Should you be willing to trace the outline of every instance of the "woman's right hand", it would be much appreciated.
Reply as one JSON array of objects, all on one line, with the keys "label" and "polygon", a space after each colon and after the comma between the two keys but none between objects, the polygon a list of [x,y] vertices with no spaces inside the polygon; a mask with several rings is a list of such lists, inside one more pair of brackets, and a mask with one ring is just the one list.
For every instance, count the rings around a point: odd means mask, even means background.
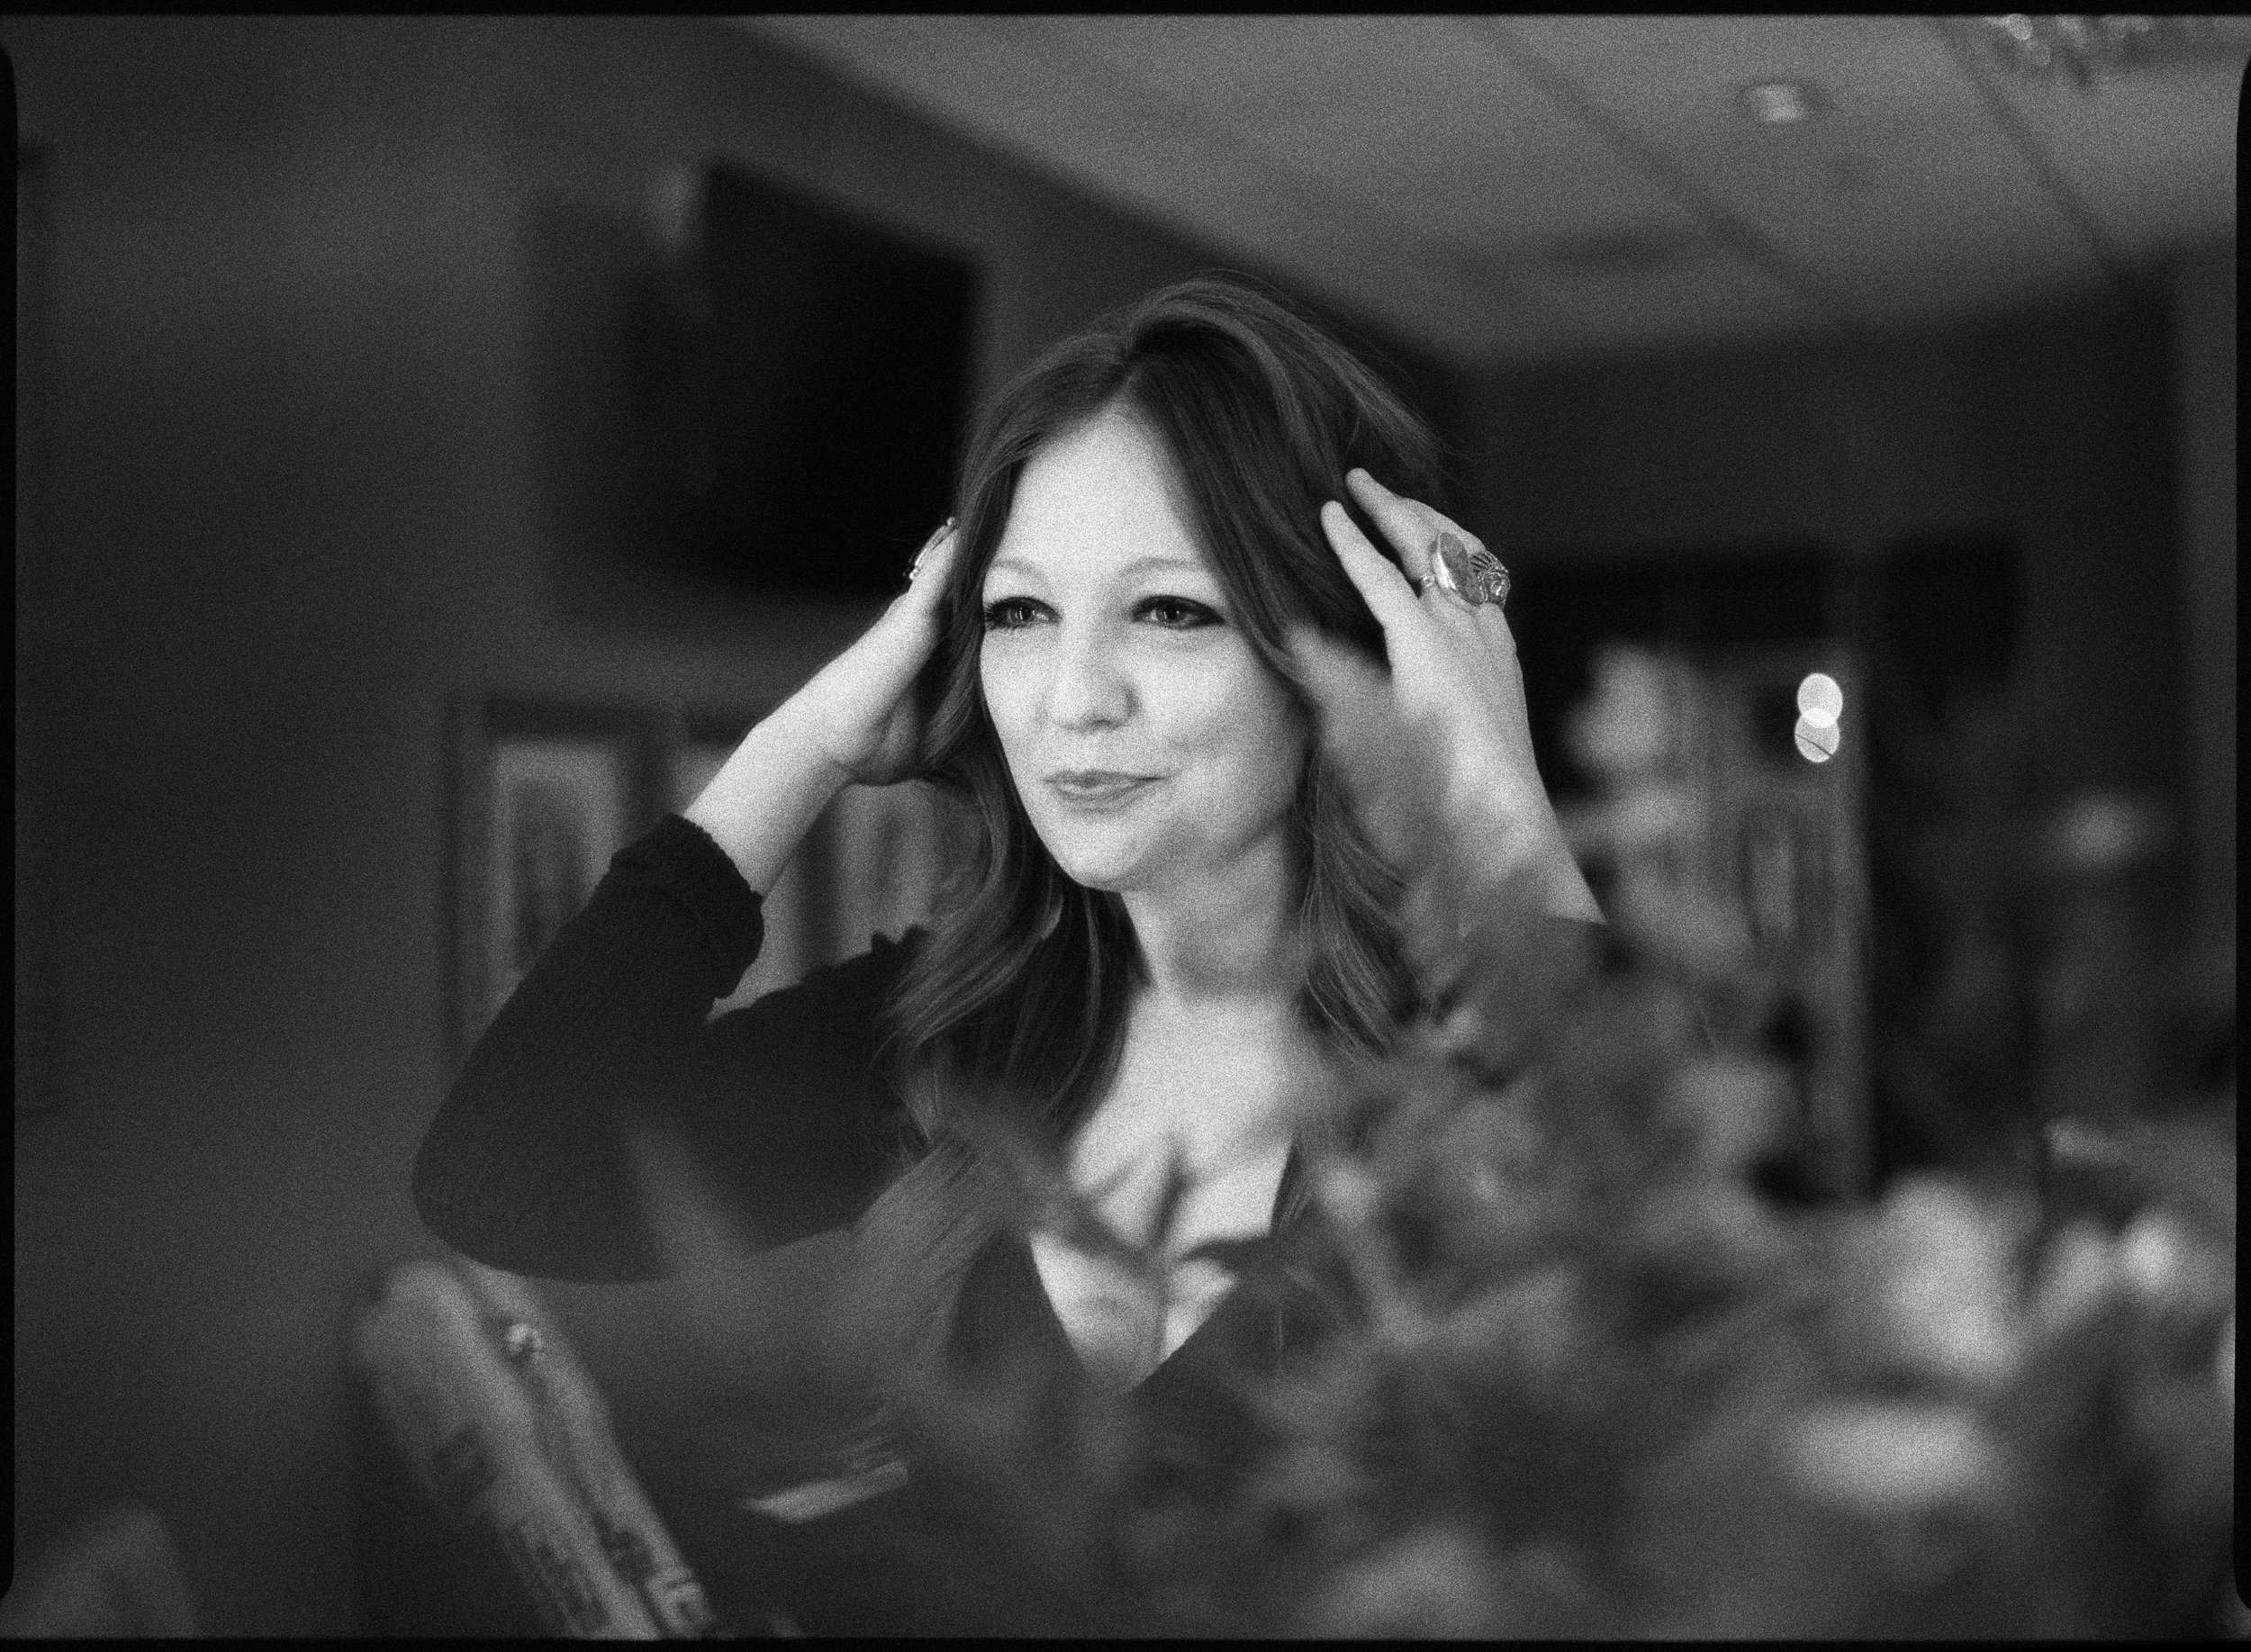
[{"label": "woman's right hand", "polygon": [[768,893],[820,813],[845,784],[886,785],[908,779],[916,772],[922,729],[913,686],[940,636],[939,603],[958,541],[949,522],[927,542],[909,585],[870,629],[748,733],[699,796],[681,812],[728,853],[752,890]]},{"label": "woman's right hand", "polygon": [[950,519],[933,535],[918,555],[908,589],[893,600],[872,627],[803,685],[788,709],[800,720],[811,746],[832,764],[841,783],[887,786],[911,778],[917,770],[922,724],[914,692],[915,681],[936,645],[941,633],[939,603],[960,541]]}]

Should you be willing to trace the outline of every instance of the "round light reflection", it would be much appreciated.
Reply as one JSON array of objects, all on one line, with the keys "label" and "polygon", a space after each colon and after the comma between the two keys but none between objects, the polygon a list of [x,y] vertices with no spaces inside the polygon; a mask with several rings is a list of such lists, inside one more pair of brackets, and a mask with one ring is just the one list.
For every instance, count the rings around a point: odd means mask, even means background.
[{"label": "round light reflection", "polygon": [[1843,691],[1834,679],[1824,673],[1815,672],[1807,675],[1797,687],[1796,702],[1801,714],[1821,725],[1833,726],[1840,715],[1843,703]]},{"label": "round light reflection", "polygon": [[1839,742],[1839,731],[1833,722],[1817,723],[1802,715],[1794,728],[1795,744],[1800,754],[1806,761],[1816,763],[1825,763],[1835,754]]}]

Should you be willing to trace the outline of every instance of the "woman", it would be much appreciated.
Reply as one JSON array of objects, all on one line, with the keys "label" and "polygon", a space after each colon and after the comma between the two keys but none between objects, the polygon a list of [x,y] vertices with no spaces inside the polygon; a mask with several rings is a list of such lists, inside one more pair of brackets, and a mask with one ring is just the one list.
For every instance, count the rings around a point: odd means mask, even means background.
[{"label": "woman", "polygon": [[[908,589],[863,637],[754,728],[694,803],[628,849],[493,1021],[421,1146],[413,1187],[426,1222],[460,1250],[510,1270],[619,1280],[662,1272],[666,1242],[640,1194],[652,1142],[696,1167],[761,1245],[856,1223],[892,1374],[1044,1350],[1085,1378],[1158,1394],[1192,1385],[1183,1350],[1223,1336],[1233,1275],[1189,1250],[1265,1236],[1291,1206],[1301,1104],[1337,1054],[1379,1050],[1413,988],[1394,929],[1399,880],[1433,825],[1364,779],[1404,742],[1430,750],[1436,826],[1493,871],[1534,878],[1559,918],[1598,918],[1536,774],[1496,562],[1433,508],[1430,437],[1379,379],[1303,317],[1242,282],[1201,278],[1166,290],[1049,354],[995,400],[968,447],[954,519],[920,554]],[[925,778],[961,800],[970,825],[965,875],[935,924],[707,1024],[757,951],[760,899],[839,788]],[[1153,1276],[1121,1267],[1066,1223],[1017,1232],[978,1123],[999,1115],[1053,1144],[1068,1180],[1117,1236],[1162,1247]],[[1340,781],[1361,775],[1357,815]]]}]

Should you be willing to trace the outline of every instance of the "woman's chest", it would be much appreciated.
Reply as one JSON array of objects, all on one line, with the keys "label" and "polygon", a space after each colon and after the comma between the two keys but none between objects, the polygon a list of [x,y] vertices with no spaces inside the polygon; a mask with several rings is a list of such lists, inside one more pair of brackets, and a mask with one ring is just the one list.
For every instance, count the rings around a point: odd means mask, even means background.
[{"label": "woman's chest", "polygon": [[1059,1320],[1087,1364],[1130,1383],[1147,1374],[1200,1326],[1236,1282],[1233,1269],[1203,1250],[1215,1244],[1267,1236],[1291,1148],[1304,1050],[1286,1030],[1243,1028],[1234,1037],[1129,1036],[1115,1081],[1073,1136],[1068,1159],[1071,1183],[1112,1234],[1145,1253],[1137,1260],[1066,1242],[1053,1233],[1034,1235],[1032,1257]]}]

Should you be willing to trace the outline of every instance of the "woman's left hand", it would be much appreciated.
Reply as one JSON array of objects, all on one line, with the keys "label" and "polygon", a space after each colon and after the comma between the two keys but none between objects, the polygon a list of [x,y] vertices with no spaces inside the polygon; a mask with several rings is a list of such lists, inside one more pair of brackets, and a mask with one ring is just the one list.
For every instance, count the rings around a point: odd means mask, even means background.
[{"label": "woman's left hand", "polygon": [[1451,535],[1454,557],[1481,542],[1431,506],[1397,494],[1356,468],[1345,480],[1353,497],[1397,551],[1400,566],[1381,555],[1336,501],[1322,508],[1323,529],[1382,628],[1391,668],[1388,677],[1336,644],[1303,631],[1291,639],[1306,687],[1322,710],[1324,743],[1340,762],[1365,823],[1387,856],[1409,872],[1432,859],[1431,831],[1442,833],[1489,874],[1531,871],[1545,880],[1556,914],[1599,919],[1600,913],[1569,852],[1534,761],[1520,667],[1512,633],[1498,602],[1473,603],[1429,579],[1433,557]]}]

